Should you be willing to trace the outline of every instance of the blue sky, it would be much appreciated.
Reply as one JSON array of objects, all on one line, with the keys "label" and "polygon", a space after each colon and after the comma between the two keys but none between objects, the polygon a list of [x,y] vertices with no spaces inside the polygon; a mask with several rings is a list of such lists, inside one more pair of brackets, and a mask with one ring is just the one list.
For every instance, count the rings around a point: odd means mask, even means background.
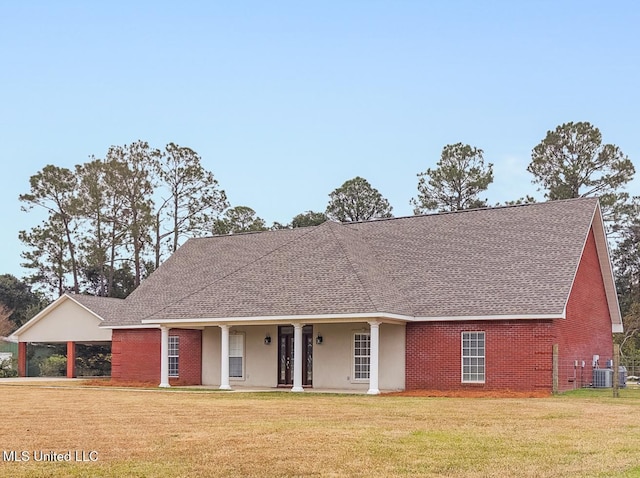
[{"label": "blue sky", "polygon": [[[0,156],[4,172],[0,178],[2,209],[0,272],[22,276],[18,231],[38,225],[39,214],[20,212],[19,194],[29,192],[29,178],[48,164],[69,167],[85,162],[91,154],[102,158],[110,145],[128,144],[140,138],[159,148],[171,142],[197,150],[205,167],[214,173],[233,205],[248,205],[268,222],[288,223],[294,215],[307,210],[324,211],[331,191],[353,176],[363,176],[390,201],[395,216],[411,215],[410,199],[417,194],[417,173],[435,165],[445,144],[463,142],[484,149],[486,161],[494,163],[495,180],[485,195],[492,204],[530,194],[541,199],[526,170],[532,149],[548,131],[567,121],[588,121],[600,128],[605,142],[617,144],[637,165],[640,157],[640,32],[640,4],[634,1],[387,1],[261,2],[163,2],[131,2],[0,2]],[[628,191],[640,195],[640,181],[634,180]]]}]

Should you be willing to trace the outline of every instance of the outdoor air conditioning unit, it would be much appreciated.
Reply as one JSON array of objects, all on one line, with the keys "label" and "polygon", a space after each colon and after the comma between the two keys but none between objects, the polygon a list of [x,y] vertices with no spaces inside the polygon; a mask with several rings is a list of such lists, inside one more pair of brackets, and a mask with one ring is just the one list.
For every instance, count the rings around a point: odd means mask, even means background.
[{"label": "outdoor air conditioning unit", "polygon": [[619,366],[619,387],[624,388],[626,388],[627,384],[627,370],[625,366]]},{"label": "outdoor air conditioning unit", "polygon": [[593,388],[611,388],[613,383],[613,370],[609,369],[593,369]]}]

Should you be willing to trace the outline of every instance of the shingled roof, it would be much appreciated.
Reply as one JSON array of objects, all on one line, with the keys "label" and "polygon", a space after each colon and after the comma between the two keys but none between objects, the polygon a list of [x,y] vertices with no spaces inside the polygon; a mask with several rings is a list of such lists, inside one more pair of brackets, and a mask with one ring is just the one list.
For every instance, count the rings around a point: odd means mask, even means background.
[{"label": "shingled roof", "polygon": [[418,319],[432,318],[558,316],[563,314],[585,242],[598,206],[596,198],[585,198],[536,204],[482,209],[345,224],[330,222],[314,227],[192,239],[188,241],[125,300],[119,310],[105,321],[106,326],[133,326],[157,320],[185,321],[199,319],[338,315],[343,314],[389,314]]},{"label": "shingled roof", "polygon": [[117,320],[119,313],[119,309],[123,302],[123,299],[101,297],[67,293],[69,297],[91,311],[103,320]]},{"label": "shingled roof", "polygon": [[[120,316],[120,308],[124,305],[125,301],[121,299],[66,293],[50,304],[11,334],[11,338],[18,338],[34,326],[48,317],[52,311],[56,309],[64,303],[68,301],[74,302],[88,311],[88,313],[95,315],[101,321],[117,321]],[[95,336],[92,333],[92,338],[86,340],[95,340]],[[90,322],[95,323],[92,319]]]}]

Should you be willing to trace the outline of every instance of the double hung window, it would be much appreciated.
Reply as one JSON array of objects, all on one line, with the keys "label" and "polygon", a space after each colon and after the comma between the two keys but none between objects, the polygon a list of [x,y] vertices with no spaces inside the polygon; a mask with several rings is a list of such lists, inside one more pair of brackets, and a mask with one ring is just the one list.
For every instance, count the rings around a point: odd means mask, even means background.
[{"label": "double hung window", "polygon": [[179,377],[179,336],[169,336],[168,349],[168,373],[169,377]]},{"label": "double hung window", "polygon": [[472,332],[462,332],[462,383],[485,383],[485,332],[478,331]]},{"label": "double hung window", "polygon": [[244,334],[233,334],[229,336],[229,377],[237,379],[244,378],[244,365],[243,361],[244,357]]},{"label": "double hung window", "polygon": [[370,379],[370,361],[371,345],[370,332],[358,332],[354,334],[354,364],[353,377],[356,381],[360,380],[365,381]]}]

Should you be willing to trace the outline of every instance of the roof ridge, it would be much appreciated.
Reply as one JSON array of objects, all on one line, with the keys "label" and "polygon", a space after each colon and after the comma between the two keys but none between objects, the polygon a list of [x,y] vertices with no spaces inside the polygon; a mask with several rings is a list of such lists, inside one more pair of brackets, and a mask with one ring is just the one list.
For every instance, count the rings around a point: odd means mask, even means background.
[{"label": "roof ridge", "polygon": [[216,234],[206,235],[198,237],[191,237],[187,240],[191,241],[210,240],[214,239],[227,238],[233,236],[247,236],[268,233],[281,234],[288,233],[297,229],[301,229],[316,226],[302,226],[304,227],[294,228],[268,229],[264,230],[246,231],[224,234]]},{"label": "roof ridge", "polygon": [[[344,246],[342,242],[335,232],[334,227],[339,227],[339,224],[329,223],[329,228],[332,234],[336,241],[346,258],[358,281],[358,282],[365,293],[370,303],[377,312],[378,310],[378,306],[372,298],[370,293],[368,287],[366,287],[356,267],[355,267],[351,258]],[[326,222],[323,224],[327,224]]]},{"label": "roof ridge", "polygon": [[86,298],[90,300],[115,300],[120,301],[125,299],[117,297],[103,296],[96,295],[92,294],[77,294],[73,292],[66,292],[62,295],[67,295],[74,299],[79,297],[81,301],[82,300]]},{"label": "roof ridge", "polygon": [[[308,231],[298,235],[292,239],[283,243],[252,260],[243,264],[226,274],[193,290],[187,294],[171,302],[156,310],[154,310],[144,316],[139,320],[143,320],[157,314],[178,303],[194,295],[216,283],[221,281],[256,263],[268,256],[273,254],[292,243],[311,233],[317,228],[311,227]],[[230,235],[220,237],[234,236],[231,233]]]},{"label": "roof ridge", "polygon": [[540,202],[513,204],[498,205],[449,211],[440,211],[431,213],[417,214],[393,217],[377,218],[366,220],[342,222],[341,225],[364,224],[378,222],[383,222],[401,220],[423,217],[434,217],[450,215],[456,215],[468,213],[475,213],[483,211],[499,210],[519,208],[530,207],[537,207],[564,202],[592,201],[600,199],[596,196],[586,196],[584,197],[549,200]]},{"label": "roof ridge", "polygon": [[[399,304],[390,302],[389,299],[396,294],[402,297],[402,303],[408,303],[406,295],[397,284],[392,272],[388,270],[380,259],[379,251],[362,235],[360,231],[354,228],[348,228],[336,229],[345,224],[339,223],[335,225],[334,234],[355,273],[358,280],[366,292],[367,296],[378,312],[407,313],[399,310],[392,310]],[[369,253],[373,255],[374,260],[370,260],[368,256],[362,258],[365,262],[355,264],[353,259],[358,257],[344,244],[351,243],[335,233],[338,230],[355,236],[359,242],[367,247]],[[371,267],[377,272],[381,273],[384,278],[382,281],[378,280],[380,277],[366,279],[366,267]],[[415,315],[415,311],[409,306],[410,315]],[[377,292],[379,294],[372,297],[369,291]],[[389,310],[385,310],[384,304],[387,304]],[[354,248],[359,246],[351,244]]]}]

